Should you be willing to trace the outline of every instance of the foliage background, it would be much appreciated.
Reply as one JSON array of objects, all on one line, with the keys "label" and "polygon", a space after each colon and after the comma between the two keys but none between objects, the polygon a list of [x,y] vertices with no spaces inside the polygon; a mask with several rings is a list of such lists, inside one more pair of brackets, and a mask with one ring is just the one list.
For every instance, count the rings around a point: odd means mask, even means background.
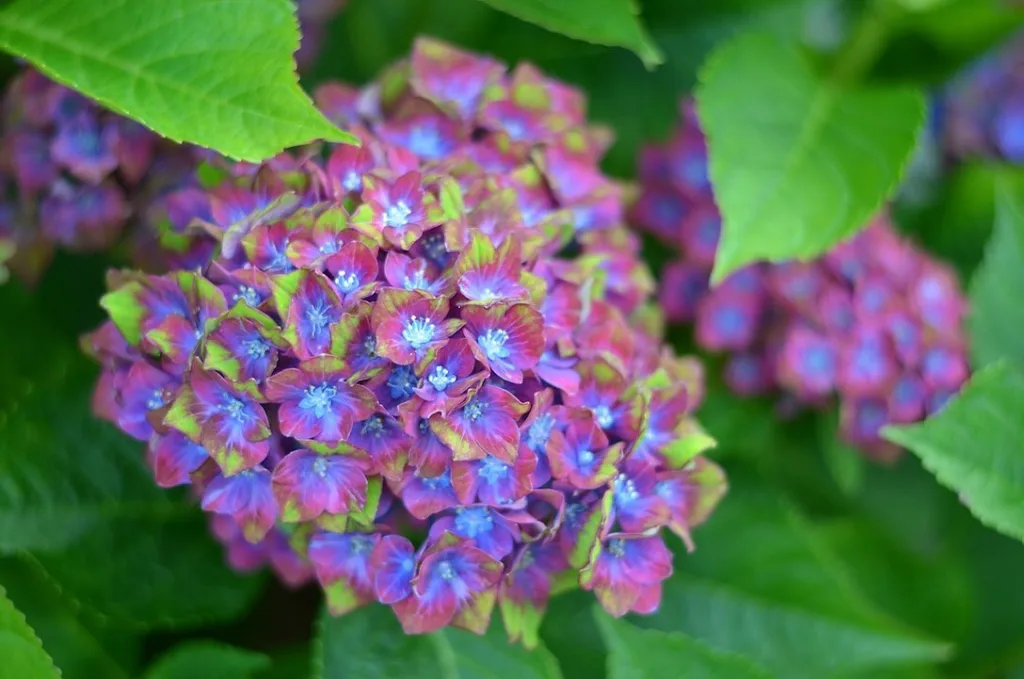
[{"label": "foliage background", "polygon": [[[12,283],[0,289],[5,318],[0,346],[0,584],[17,611],[0,598],[0,654],[25,663],[17,678],[56,676],[39,654],[36,636],[66,678],[447,676],[452,677],[734,677],[903,679],[1024,677],[1024,545],[983,525],[909,453],[891,468],[871,465],[835,442],[829,420],[810,416],[782,425],[767,402],[737,400],[713,379],[701,418],[720,443],[714,454],[730,474],[731,491],[713,519],[695,535],[699,550],[688,556],[677,543],[676,570],[657,615],[622,622],[594,616],[592,596],[571,592],[553,601],[541,635],[546,647],[532,654],[504,644],[499,629],[481,640],[457,631],[421,638],[404,637],[387,612],[371,608],[337,620],[320,617],[318,591],[289,592],[265,577],[229,573],[203,519],[185,497],[153,488],[138,446],[90,416],[88,398],[95,370],[77,349],[77,336],[97,324],[106,258],[64,255],[32,293]],[[409,51],[414,36],[428,34],[514,63],[525,59],[588,92],[592,119],[612,125],[618,137],[604,164],[608,174],[630,180],[641,143],[664,139],[676,123],[679,99],[692,91],[708,54],[742,33],[758,32],[799,45],[823,79],[836,77],[866,86],[907,86],[934,93],[954,72],[1010,35],[1024,17],[997,0],[644,0],[642,18],[665,61],[652,71],[630,51],[576,41],[514,18],[479,0],[350,0],[314,69],[301,80],[307,90],[331,77],[362,84]],[[1003,186],[1000,223],[1010,241],[1024,228],[1013,192],[1019,181],[1015,170],[989,162],[946,165],[920,201],[903,201],[896,210],[900,228],[972,279],[996,219],[996,184]],[[977,278],[977,290],[1006,288],[1023,261],[1011,246]],[[987,350],[990,356],[1018,355],[1024,345],[1012,336]],[[760,76],[754,71],[727,83],[739,95]],[[756,150],[759,130],[746,129],[743,140]],[[679,349],[691,347],[685,330],[671,338]],[[565,0],[567,5],[614,6],[594,0]],[[994,337],[998,330],[983,325],[977,336]],[[648,258],[656,270],[662,262],[653,247]],[[768,96],[762,106],[782,105]]]}]

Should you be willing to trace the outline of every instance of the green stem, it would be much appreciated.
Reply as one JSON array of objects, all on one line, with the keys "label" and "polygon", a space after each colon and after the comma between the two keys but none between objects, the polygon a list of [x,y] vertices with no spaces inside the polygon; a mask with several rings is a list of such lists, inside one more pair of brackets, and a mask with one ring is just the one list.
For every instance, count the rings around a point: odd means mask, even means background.
[{"label": "green stem", "polygon": [[830,80],[841,85],[853,84],[864,76],[872,67],[885,47],[890,33],[893,15],[888,6],[880,6],[881,3],[876,2],[869,5],[855,28],[851,37],[836,59],[830,72]]}]

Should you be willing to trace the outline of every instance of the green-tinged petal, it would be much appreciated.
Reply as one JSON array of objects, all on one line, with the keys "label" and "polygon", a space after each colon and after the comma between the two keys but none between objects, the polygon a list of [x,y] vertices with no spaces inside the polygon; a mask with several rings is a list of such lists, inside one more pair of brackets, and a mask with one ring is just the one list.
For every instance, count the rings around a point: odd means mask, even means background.
[{"label": "green-tinged petal", "polygon": [[309,274],[307,270],[302,269],[283,275],[271,277],[270,282],[273,301],[278,314],[282,319],[287,318],[292,299],[296,294],[300,286]]},{"label": "green-tinged petal", "polygon": [[[577,541],[568,557],[569,564],[577,570],[586,569],[594,563],[600,553],[603,534],[607,528],[612,512],[613,495],[612,491],[607,491],[599,503],[592,508],[587,516],[584,524],[580,530]],[[581,584],[582,582],[583,573],[581,573]]]},{"label": "green-tinged petal", "polygon": [[[485,634],[490,624],[496,600],[496,591],[492,588],[479,593],[469,602],[462,607],[452,622],[453,626],[481,635]],[[494,568],[500,568],[500,564],[494,563]]]},{"label": "green-tinged petal", "polygon": [[346,583],[345,580],[340,580],[325,587],[325,591],[327,607],[330,613],[335,616],[343,615],[363,605],[363,602],[353,588]]},{"label": "green-tinged petal", "polygon": [[[363,204],[358,207],[352,215],[349,221],[349,226],[360,233],[371,239],[377,246],[381,246],[384,242],[383,235],[374,223],[375,219],[375,214],[373,208],[370,204]],[[366,177],[364,183],[370,180]]]},{"label": "green-tinged petal", "polygon": [[680,469],[700,455],[717,446],[716,440],[705,431],[697,421],[691,418],[684,418],[677,427],[675,432],[676,438],[661,449],[661,453],[665,459],[667,466],[673,469]]},{"label": "green-tinged petal", "polygon": [[181,389],[164,418],[163,424],[179,431],[190,439],[197,442],[200,440],[202,424],[199,418],[198,411],[199,403],[197,398],[190,386],[184,385]]},{"label": "green-tinged petal", "polygon": [[539,632],[543,617],[543,613],[529,601],[519,602],[503,599],[500,603],[500,610],[503,622],[511,643],[521,642],[525,648],[532,650],[537,647],[539,640]]},{"label": "green-tinged petal", "polygon": [[461,189],[457,181],[450,177],[443,177],[439,182],[439,200],[442,217],[446,220],[450,220],[457,219],[465,214],[466,210]]},{"label": "green-tinged petal", "polygon": [[725,473],[722,468],[707,458],[699,458],[692,461],[687,469],[691,480],[698,490],[696,497],[690,510],[688,522],[691,527],[703,523],[710,515],[719,502],[728,491],[728,483]]},{"label": "green-tinged petal", "polygon": [[482,458],[484,454],[479,447],[473,445],[452,426],[449,421],[438,416],[429,419],[429,426],[437,438],[452,450],[452,460],[461,461],[473,460]]},{"label": "green-tinged petal", "polygon": [[118,289],[108,292],[100,298],[100,305],[108,314],[126,340],[133,346],[137,346],[142,339],[142,320],[145,315],[146,310],[140,299],[143,288],[142,283],[135,281],[131,281],[121,285]]},{"label": "green-tinged petal", "polygon": [[316,525],[326,531],[341,534],[348,532],[349,520],[348,514],[333,514],[325,513],[316,518]]},{"label": "green-tinged petal", "polygon": [[353,522],[358,526],[366,528],[372,528],[377,513],[382,492],[383,481],[381,477],[377,476],[373,476],[367,480],[366,503],[360,508],[353,508],[348,517]]}]

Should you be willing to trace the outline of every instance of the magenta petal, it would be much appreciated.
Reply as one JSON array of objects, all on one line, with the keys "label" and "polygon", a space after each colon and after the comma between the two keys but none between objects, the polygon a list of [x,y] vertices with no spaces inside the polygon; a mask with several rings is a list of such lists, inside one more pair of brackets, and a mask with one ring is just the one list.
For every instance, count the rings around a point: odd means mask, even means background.
[{"label": "magenta petal", "polygon": [[275,523],[278,513],[278,504],[271,489],[271,476],[265,469],[258,467],[251,469],[247,469],[229,477],[218,474],[211,480],[204,491],[201,505],[204,510],[231,516],[242,527],[246,538],[253,542],[262,538]]},{"label": "magenta petal", "polygon": [[415,568],[415,558],[413,546],[406,538],[394,535],[387,535],[382,538],[373,549],[371,556],[371,564],[373,572],[373,589],[376,596],[382,604],[393,604],[409,597],[412,593],[412,580]]},{"label": "magenta petal", "polygon": [[202,465],[209,457],[208,453],[200,444],[193,442],[179,432],[171,430],[165,435],[157,437],[150,443],[149,463],[154,473],[154,479],[160,487],[167,488],[191,483],[190,475]]},{"label": "magenta petal", "polygon": [[370,564],[372,551],[380,539],[377,535],[356,533],[344,534],[321,532],[312,536],[309,543],[308,556],[314,567],[318,579],[325,587],[343,580],[355,590],[358,595],[366,596],[372,593],[373,581]]},{"label": "magenta petal", "polygon": [[406,508],[411,515],[418,519],[425,519],[438,512],[456,506],[458,502],[449,471],[445,469],[443,473],[432,477],[424,477],[411,470],[407,470],[401,482],[399,493]]},{"label": "magenta petal", "polygon": [[323,513],[340,514],[361,509],[366,502],[367,481],[358,463],[351,459],[338,455],[320,455],[304,450],[297,450],[285,456],[274,469],[272,477],[274,493],[282,507],[282,518],[286,521],[306,521],[314,519]]},{"label": "magenta petal", "polygon": [[[672,573],[672,553],[665,545],[660,536],[633,538],[610,539],[606,549],[620,559],[624,575],[635,582],[644,585],[651,585],[656,584],[668,578]],[[622,553],[618,554],[620,547]]]}]

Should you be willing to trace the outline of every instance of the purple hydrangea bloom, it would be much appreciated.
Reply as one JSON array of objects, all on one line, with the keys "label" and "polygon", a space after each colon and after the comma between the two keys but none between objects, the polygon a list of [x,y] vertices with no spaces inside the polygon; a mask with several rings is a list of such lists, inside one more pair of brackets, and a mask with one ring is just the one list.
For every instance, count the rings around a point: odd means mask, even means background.
[{"label": "purple hydrangea bloom", "polygon": [[[660,345],[660,324],[647,302],[654,281],[639,259],[639,240],[622,228],[618,189],[596,168],[608,136],[585,125],[582,97],[527,65],[508,75],[499,63],[420,39],[410,60],[390,71],[355,100],[336,87],[324,95],[362,136],[362,148],[326,147],[325,158],[280,156],[258,168],[223,163],[220,184],[174,203],[175,222],[196,224],[221,246],[199,268],[159,275],[115,272],[103,302],[112,320],[87,339],[86,348],[105,366],[94,399],[99,414],[150,445],[149,456],[158,484],[195,486],[235,564],[248,569],[268,561],[294,581],[315,574],[335,615],[374,601],[391,606],[407,633],[426,633],[450,625],[482,633],[497,606],[512,637],[533,645],[553,583],[578,582],[614,614],[654,611],[671,566],[661,529],[689,537],[726,490],[723,472],[700,455],[711,442],[692,418],[702,396],[699,364],[675,357]],[[278,547],[284,538],[295,560],[286,561]]]},{"label": "purple hydrangea bloom", "polygon": [[941,134],[944,148],[956,158],[997,157],[1016,164],[1024,163],[1024,79],[1020,70],[1024,62],[1024,39],[1018,34],[1001,47],[969,66],[946,86],[942,100],[943,110]]},{"label": "purple hydrangea bloom", "polygon": [[[28,66],[11,80],[3,96],[3,131],[0,137],[0,220],[0,240],[11,270],[20,278],[32,284],[46,269],[56,247],[85,251],[103,250],[114,244],[128,225],[143,235],[139,242],[156,239],[156,232],[144,227],[149,204],[165,190],[167,182],[184,184],[197,165],[190,149],[172,144],[138,124],[106,110],[80,94],[54,82]],[[159,254],[132,252],[140,262],[147,257],[163,263],[165,244],[151,247]],[[178,249],[191,249],[192,242],[178,242]]]}]

